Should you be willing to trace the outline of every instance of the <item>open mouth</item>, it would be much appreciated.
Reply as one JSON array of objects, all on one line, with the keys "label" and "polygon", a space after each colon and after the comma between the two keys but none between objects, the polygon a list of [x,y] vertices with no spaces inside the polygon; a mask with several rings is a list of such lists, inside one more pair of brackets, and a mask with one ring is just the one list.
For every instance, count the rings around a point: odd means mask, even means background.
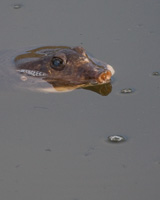
[{"label": "open mouth", "polygon": [[112,76],[115,72],[112,66],[108,65],[107,64],[107,69],[109,69],[105,72],[103,72],[98,76],[97,81],[99,83],[105,83],[109,81],[110,81]]}]

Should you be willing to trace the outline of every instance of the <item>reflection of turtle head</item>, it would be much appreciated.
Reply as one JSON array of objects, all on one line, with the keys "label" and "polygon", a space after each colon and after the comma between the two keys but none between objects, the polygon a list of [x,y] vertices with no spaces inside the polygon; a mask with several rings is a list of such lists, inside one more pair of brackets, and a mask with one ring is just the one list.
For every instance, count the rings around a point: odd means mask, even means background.
[{"label": "reflection of turtle head", "polygon": [[109,83],[100,85],[86,87],[83,89],[86,89],[97,93],[103,96],[106,96],[110,94],[112,90],[112,86],[111,83]]}]

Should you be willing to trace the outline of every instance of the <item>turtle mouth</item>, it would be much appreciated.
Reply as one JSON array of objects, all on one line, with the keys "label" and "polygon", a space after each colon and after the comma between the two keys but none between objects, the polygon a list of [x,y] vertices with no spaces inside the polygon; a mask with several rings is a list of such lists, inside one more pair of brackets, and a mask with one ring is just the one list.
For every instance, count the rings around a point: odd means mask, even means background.
[{"label": "turtle mouth", "polygon": [[107,71],[100,73],[97,79],[97,82],[100,83],[106,83],[110,81],[112,76],[113,76],[115,72],[112,66],[108,65],[107,66]]},{"label": "turtle mouth", "polygon": [[110,81],[112,74],[110,70],[106,71],[108,72],[104,72],[99,75],[97,79],[97,82],[100,83],[105,83],[109,81]]}]

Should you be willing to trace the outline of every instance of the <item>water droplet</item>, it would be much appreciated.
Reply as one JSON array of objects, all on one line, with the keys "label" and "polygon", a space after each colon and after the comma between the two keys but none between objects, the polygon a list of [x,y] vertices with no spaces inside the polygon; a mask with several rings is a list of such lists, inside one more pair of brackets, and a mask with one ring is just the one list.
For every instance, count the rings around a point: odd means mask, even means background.
[{"label": "water droplet", "polygon": [[160,76],[160,73],[158,72],[153,72],[152,75],[155,76]]},{"label": "water droplet", "polygon": [[14,4],[13,7],[15,9],[20,9],[22,6],[22,4]]},{"label": "water droplet", "polygon": [[133,93],[134,92],[133,89],[129,88],[124,88],[126,89],[122,89],[121,92],[123,94]]},{"label": "water droplet", "polygon": [[26,76],[22,76],[19,78],[23,81],[27,81],[27,77]]},{"label": "water droplet", "polygon": [[109,136],[108,139],[110,142],[118,142],[116,143],[126,141],[126,138],[124,136],[118,135],[111,135],[113,136]]}]

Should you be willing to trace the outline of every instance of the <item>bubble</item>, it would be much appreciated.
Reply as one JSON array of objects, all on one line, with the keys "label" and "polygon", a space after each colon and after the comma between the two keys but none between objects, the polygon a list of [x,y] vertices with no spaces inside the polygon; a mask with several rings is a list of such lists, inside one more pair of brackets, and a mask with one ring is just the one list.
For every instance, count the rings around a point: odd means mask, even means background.
[{"label": "bubble", "polygon": [[153,72],[152,75],[155,76],[160,76],[160,72]]},{"label": "bubble", "polygon": [[121,90],[122,95],[123,94],[127,94],[132,93],[135,91],[133,89],[129,88],[125,88]]},{"label": "bubble", "polygon": [[22,6],[22,4],[14,4],[13,7],[15,9],[20,9]]},{"label": "bubble", "polygon": [[126,141],[126,138],[124,136],[118,135],[111,135],[113,136],[109,136],[108,139],[110,142],[114,142],[117,143]]},{"label": "bubble", "polygon": [[19,78],[23,81],[27,81],[27,77],[26,76],[22,76]]}]

